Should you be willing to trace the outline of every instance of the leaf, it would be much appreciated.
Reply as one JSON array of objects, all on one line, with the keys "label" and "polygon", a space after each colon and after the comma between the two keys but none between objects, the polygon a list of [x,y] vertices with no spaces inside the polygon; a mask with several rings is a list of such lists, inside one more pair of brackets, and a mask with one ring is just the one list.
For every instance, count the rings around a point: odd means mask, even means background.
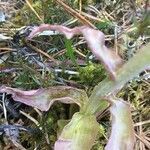
[{"label": "leaf", "polygon": [[2,86],[1,88],[0,86],[0,92],[5,92],[9,94],[12,94],[13,99],[20,102],[30,106],[35,107],[41,110],[42,111],[48,111],[52,104],[57,101],[68,104],[75,103],[81,107],[82,108],[84,104],[88,101],[88,98],[85,92],[83,91],[72,87],[62,86],[51,87],[47,89],[42,89],[26,91],[21,90],[14,88]]},{"label": "leaf", "polygon": [[33,30],[30,34],[27,39],[31,39],[39,33],[44,31],[47,30],[54,30],[59,32],[65,35],[67,39],[71,39],[74,35],[77,35],[82,34],[84,37],[89,47],[94,55],[102,62],[109,74],[112,79],[115,79],[116,75],[116,71],[122,66],[123,62],[121,58],[113,51],[107,48],[104,43],[105,41],[104,35],[101,31],[93,29],[89,27],[85,26],[76,27],[71,29],[61,25],[55,25],[43,24],[38,27],[34,28]]},{"label": "leaf", "polygon": [[68,120],[61,119],[57,121],[57,125],[58,127],[57,131],[57,135],[60,135],[63,129],[70,121],[70,119]]},{"label": "leaf", "polygon": [[105,38],[103,33],[101,31],[92,29],[87,27],[86,28],[82,28],[82,30],[81,31],[87,42],[89,47],[94,55],[102,62],[106,70],[109,72],[111,79],[115,79],[116,77],[116,71],[122,66],[123,62],[121,58],[113,51],[112,50],[107,48],[104,43],[105,42]]},{"label": "leaf", "polygon": [[99,125],[96,120],[96,117],[93,115],[87,115],[79,113],[75,113],[73,116],[73,117],[69,124],[66,125],[63,130],[61,135],[59,137],[55,144],[55,150],[90,150],[92,147],[97,135],[99,129]]},{"label": "leaf", "polygon": [[77,65],[76,58],[74,54],[74,48],[72,46],[72,41],[69,39],[65,39],[65,44],[67,51],[66,53],[69,58],[70,58],[73,63]]},{"label": "leaf", "polygon": [[104,20],[97,23],[96,25],[98,29],[108,29],[112,27],[112,22],[110,20],[104,19]]},{"label": "leaf", "polygon": [[135,141],[134,130],[133,122],[132,120],[130,106],[129,104],[121,99],[118,99],[116,100],[112,98],[108,98],[108,102],[109,100],[112,105],[110,108],[110,110],[112,117],[112,125],[111,134],[107,144],[105,148],[105,150],[133,150]]}]

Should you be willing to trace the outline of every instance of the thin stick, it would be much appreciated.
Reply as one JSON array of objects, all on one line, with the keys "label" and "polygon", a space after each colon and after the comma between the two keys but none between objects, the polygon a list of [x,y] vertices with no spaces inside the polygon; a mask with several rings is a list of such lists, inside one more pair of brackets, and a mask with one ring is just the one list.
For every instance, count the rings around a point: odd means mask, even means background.
[{"label": "thin stick", "polygon": [[12,52],[10,51],[3,51],[5,52],[0,52],[0,55]]},{"label": "thin stick", "polygon": [[[28,114],[20,110],[20,113],[26,117],[34,123],[35,123],[35,125],[39,127],[40,124],[39,123],[37,120]],[[40,127],[39,129],[41,130],[43,128]]]},{"label": "thin stick", "polygon": [[32,6],[30,2],[27,0],[25,0],[27,4],[33,12],[42,23],[44,23],[43,19],[41,18]]},{"label": "thin stick", "polygon": [[136,134],[135,133],[136,138],[140,140],[143,144],[144,142],[144,146],[145,144],[149,149],[150,147],[150,143],[146,140],[140,136]]},{"label": "thin stick", "polygon": [[27,45],[37,52],[41,53],[43,55],[53,61],[54,63],[59,64],[59,61],[58,61],[48,54],[40,49],[39,49],[36,47],[32,45],[27,42],[26,43]]},{"label": "thin stick", "polygon": [[75,17],[80,20],[80,22],[84,24],[85,25],[87,25],[93,28],[95,28],[95,26],[88,20],[76,11],[74,10],[66,4],[60,0],[56,0],[56,2],[60,5],[68,12],[74,17]]},{"label": "thin stick", "polygon": [[4,50],[9,51],[15,51],[17,49],[15,49],[4,47],[5,48],[0,48],[0,51],[6,51]]},{"label": "thin stick", "polygon": [[134,127],[142,125],[149,124],[150,122],[150,120],[146,120],[146,121],[139,122],[134,124]]},{"label": "thin stick", "polygon": [[7,112],[5,104],[5,93],[3,93],[2,98],[3,109],[5,120],[6,122],[4,123],[8,125],[7,116]]},{"label": "thin stick", "polygon": [[[82,11],[82,12],[79,13],[85,16],[85,17],[91,20],[97,21],[100,22],[105,22],[105,21],[101,19],[86,13]],[[77,11],[78,11],[78,10],[77,9]]]}]

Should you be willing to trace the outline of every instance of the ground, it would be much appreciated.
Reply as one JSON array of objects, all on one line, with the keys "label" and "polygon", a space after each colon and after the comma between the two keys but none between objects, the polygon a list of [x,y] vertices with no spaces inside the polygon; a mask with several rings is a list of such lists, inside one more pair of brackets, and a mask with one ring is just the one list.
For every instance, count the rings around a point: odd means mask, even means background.
[{"label": "ground", "polygon": [[[34,27],[44,23],[64,25],[71,28],[82,25],[86,25],[102,31],[105,35],[105,45],[115,51],[125,62],[129,60],[145,45],[150,41],[150,15],[149,0],[143,2],[142,0],[132,1],[114,1],[108,0],[99,2],[98,0],[90,0],[86,1],[82,0],[71,1],[73,0],[60,1],[46,0],[42,1],[38,0],[2,0],[0,3],[0,86],[4,85],[25,90],[29,90],[61,85],[85,90],[88,96],[90,96],[94,87],[100,82],[109,76],[103,65],[92,53],[86,45],[85,40],[82,36],[75,36],[72,40],[68,40],[62,35],[56,32],[45,33],[29,41],[26,38]],[[57,138],[57,133],[61,130],[59,126],[58,120],[69,120],[72,116],[79,108],[75,105],[70,105],[58,103],[52,106],[49,111],[43,112],[35,108],[26,105],[19,102],[15,102],[10,94],[0,93],[0,148],[5,150],[10,149],[41,149],[46,150],[53,149],[53,145]],[[149,70],[145,70],[128,83],[123,88],[117,95],[130,103],[132,108],[132,115],[137,138],[135,148],[137,150],[144,150],[150,148],[150,133],[149,127],[150,121],[149,117],[150,111],[149,99],[150,91],[150,75]],[[107,109],[106,111],[96,117],[100,125],[99,134],[92,150],[99,150],[103,149],[107,142],[108,137],[110,133],[109,113]]]}]

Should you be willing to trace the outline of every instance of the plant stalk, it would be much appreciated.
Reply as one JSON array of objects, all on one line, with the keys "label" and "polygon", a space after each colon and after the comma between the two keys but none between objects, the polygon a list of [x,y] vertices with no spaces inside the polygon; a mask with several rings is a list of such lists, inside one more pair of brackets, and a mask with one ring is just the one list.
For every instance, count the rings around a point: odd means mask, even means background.
[{"label": "plant stalk", "polygon": [[101,112],[105,110],[108,106],[108,104],[107,102],[102,100],[103,99],[110,94],[114,94],[115,93],[122,88],[125,84],[136,76],[142,71],[147,68],[150,67],[150,44],[149,42],[146,46],[142,47],[140,51],[119,69],[117,72],[116,80],[114,81],[113,81],[109,79],[108,78],[101,82],[96,86],[95,87],[90,97],[89,96],[89,101],[85,107],[84,108],[83,112],[86,114],[94,114],[97,112]]}]

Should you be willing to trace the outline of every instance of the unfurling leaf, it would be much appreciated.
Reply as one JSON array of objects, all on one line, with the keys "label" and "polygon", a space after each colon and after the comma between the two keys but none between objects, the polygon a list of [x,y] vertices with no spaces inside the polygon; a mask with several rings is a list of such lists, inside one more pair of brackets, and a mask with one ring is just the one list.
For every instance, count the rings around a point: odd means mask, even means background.
[{"label": "unfurling leaf", "polygon": [[82,107],[87,100],[88,102],[88,98],[85,92],[81,90],[71,87],[63,86],[59,86],[51,87],[47,89],[42,89],[26,91],[21,90],[14,88],[2,86],[1,88],[0,86],[0,91],[1,93],[5,92],[9,94],[12,94],[13,99],[20,102],[30,106],[35,107],[41,110],[42,111],[48,111],[51,106],[55,101],[59,101],[66,104],[75,103],[79,105],[82,109]]},{"label": "unfurling leaf", "polygon": [[82,34],[87,42],[88,45],[94,55],[102,62],[109,73],[112,79],[115,79],[116,74],[116,70],[117,72],[118,68],[120,68],[123,63],[122,59],[113,51],[107,48],[104,43],[105,41],[104,35],[101,31],[93,29],[89,27],[85,26],[76,27],[71,29],[61,25],[55,25],[43,24],[38,27],[35,27],[28,37],[28,39],[30,39],[37,35],[37,33],[47,30],[54,30],[59,32],[63,34],[69,39],[73,37],[75,35]]},{"label": "unfurling leaf", "polygon": [[75,113],[77,114],[74,114],[72,119],[69,124],[65,126],[61,134],[58,139],[55,143],[55,150],[90,150],[92,147],[97,135],[99,129],[99,125],[96,120],[96,117],[93,115],[87,115],[79,113]]},{"label": "unfurling leaf", "polygon": [[134,133],[133,120],[132,122],[130,107],[128,103],[122,100],[114,100],[110,98],[109,101],[111,102],[112,106],[110,107],[110,111],[112,115],[112,125],[111,134],[107,144],[105,148],[105,150],[133,150],[134,148],[134,144],[135,140]]}]

